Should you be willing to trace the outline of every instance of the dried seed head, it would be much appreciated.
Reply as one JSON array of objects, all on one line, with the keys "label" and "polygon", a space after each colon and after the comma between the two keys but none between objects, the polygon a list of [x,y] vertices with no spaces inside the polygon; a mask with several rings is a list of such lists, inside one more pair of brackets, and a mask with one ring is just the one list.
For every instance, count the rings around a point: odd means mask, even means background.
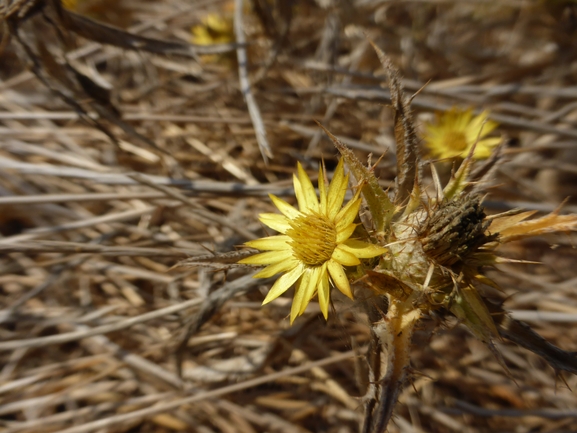
[{"label": "dried seed head", "polygon": [[426,255],[440,265],[447,267],[465,259],[469,255],[477,250],[483,245],[495,240],[498,235],[487,235],[486,230],[491,222],[485,221],[485,213],[477,196],[464,195],[455,200],[441,204],[433,210],[430,215],[419,229],[419,237]]}]

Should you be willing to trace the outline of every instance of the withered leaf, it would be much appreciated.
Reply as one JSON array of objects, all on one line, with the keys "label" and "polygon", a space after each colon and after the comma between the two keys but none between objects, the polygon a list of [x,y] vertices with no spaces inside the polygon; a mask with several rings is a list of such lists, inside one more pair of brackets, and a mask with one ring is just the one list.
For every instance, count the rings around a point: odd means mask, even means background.
[{"label": "withered leaf", "polygon": [[179,262],[170,269],[185,267],[185,268],[198,267],[207,267],[219,270],[224,270],[234,268],[243,267],[247,268],[251,265],[238,264],[237,262],[242,259],[253,255],[259,251],[249,249],[243,249],[243,250],[221,253],[215,253],[187,258]]},{"label": "withered leaf", "polygon": [[[518,219],[517,223],[501,230],[499,240],[503,243],[544,234],[559,232],[567,232],[577,230],[577,215],[559,215],[556,213],[552,213],[533,220],[523,221]],[[530,216],[529,212],[521,215]],[[494,227],[491,223],[490,230]]]},{"label": "withered leaf", "polygon": [[363,165],[350,149],[324,127],[324,126],[317,122],[317,123],[325,132],[333,142],[338,151],[340,152],[356,181],[363,184],[362,189],[362,193],[367,203],[373,221],[374,227],[377,232],[383,231],[394,214],[395,207],[384,190],[380,186],[376,177],[373,172]]},{"label": "withered leaf", "polygon": [[397,154],[397,172],[395,198],[395,204],[404,204],[409,198],[415,184],[419,180],[418,173],[418,141],[414,125],[410,104],[410,98],[405,95],[399,72],[382,50],[370,41],[387,75],[390,90],[392,107],[394,111],[394,130],[396,142]]},{"label": "withered leaf", "polygon": [[369,288],[377,294],[382,295],[389,294],[395,299],[405,301],[413,291],[410,287],[392,275],[387,274],[383,272],[377,272],[369,270],[364,271],[366,276],[361,280],[366,283]]},{"label": "withered leaf", "polygon": [[577,374],[577,353],[573,352],[567,352],[550,343],[533,330],[525,323],[514,319],[499,305],[486,300],[486,305],[498,327],[498,331],[501,336],[523,347],[540,356],[544,359],[557,371],[561,370]]},{"label": "withered leaf", "polygon": [[475,287],[468,286],[464,287],[460,287],[456,286],[457,293],[451,301],[448,309],[460,320],[464,323],[471,332],[480,340],[486,344],[491,345],[493,340],[499,337],[498,331],[493,319],[486,306]]}]

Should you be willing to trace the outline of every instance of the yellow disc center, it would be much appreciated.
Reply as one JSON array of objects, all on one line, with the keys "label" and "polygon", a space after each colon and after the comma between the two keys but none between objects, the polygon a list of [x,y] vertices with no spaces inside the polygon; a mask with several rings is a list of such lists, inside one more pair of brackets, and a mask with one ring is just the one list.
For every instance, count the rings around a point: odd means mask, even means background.
[{"label": "yellow disc center", "polygon": [[292,247],[295,258],[309,266],[319,266],[330,259],[336,246],[336,227],[325,216],[317,214],[307,214],[290,221],[291,228],[285,233],[293,240],[288,244]]},{"label": "yellow disc center", "polygon": [[460,152],[466,150],[468,145],[466,136],[463,132],[457,131],[448,131],[445,137],[445,146],[449,149],[456,152]]}]

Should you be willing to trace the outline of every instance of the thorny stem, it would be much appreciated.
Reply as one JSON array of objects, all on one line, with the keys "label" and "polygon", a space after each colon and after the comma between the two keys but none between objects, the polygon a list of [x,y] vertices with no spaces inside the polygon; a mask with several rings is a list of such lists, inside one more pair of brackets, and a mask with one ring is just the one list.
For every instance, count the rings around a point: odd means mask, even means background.
[{"label": "thorny stem", "polygon": [[410,348],[415,325],[420,316],[420,310],[413,307],[414,299],[411,297],[404,301],[395,301],[390,304],[386,315],[381,321],[373,323],[372,332],[371,350],[373,350],[374,361],[371,366],[370,376],[372,381],[366,396],[367,401],[363,433],[380,433],[385,431],[406,378],[407,369],[410,364]]}]

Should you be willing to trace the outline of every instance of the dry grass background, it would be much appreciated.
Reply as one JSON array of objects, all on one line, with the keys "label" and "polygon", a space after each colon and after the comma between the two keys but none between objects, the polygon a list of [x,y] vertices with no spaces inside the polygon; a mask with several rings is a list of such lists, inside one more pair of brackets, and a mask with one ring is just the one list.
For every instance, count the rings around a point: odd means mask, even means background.
[{"label": "dry grass background", "polygon": [[[0,431],[19,432],[356,432],[362,416],[362,365],[369,329],[357,318],[354,305],[339,305],[327,324],[314,306],[290,328],[288,324],[290,297],[260,307],[268,282],[251,279],[245,268],[231,268],[227,273],[204,267],[169,269],[180,260],[235,250],[234,246],[263,234],[257,213],[273,211],[269,191],[292,200],[291,175],[298,159],[314,177],[322,157],[331,170],[336,164],[336,151],[312,120],[318,119],[363,159],[384,157],[377,170],[384,187],[394,178],[392,121],[379,64],[365,37],[373,39],[403,72],[407,89],[413,93],[432,80],[413,101],[417,119],[421,124],[436,111],[454,106],[488,108],[511,144],[486,201],[489,212],[520,207],[546,212],[555,209],[566,196],[577,196],[577,4],[569,1],[458,1],[301,0],[290,2],[293,16],[286,41],[280,39],[289,14],[269,1],[272,20],[267,24],[245,10],[243,26],[248,45],[248,73],[274,158],[264,164],[247,107],[240,90],[235,52],[202,60],[122,50],[77,38],[69,55],[111,84],[111,93],[123,119],[160,148],[155,150],[114,125],[108,125],[119,141],[116,145],[99,130],[78,119],[77,113],[47,90],[16,57],[13,44],[7,44],[0,65]],[[538,357],[509,343],[500,346],[515,382],[508,377],[490,352],[456,323],[436,324],[433,320],[416,335],[413,357],[414,376],[400,400],[391,432],[577,432],[577,377],[559,376]],[[542,262],[504,266],[491,274],[505,289],[506,307],[564,350],[577,350],[576,238],[568,235],[514,244],[506,255]],[[151,37],[189,42],[190,28],[226,6],[224,2],[187,0],[87,0],[78,10]],[[571,199],[563,210],[576,212]]]}]

